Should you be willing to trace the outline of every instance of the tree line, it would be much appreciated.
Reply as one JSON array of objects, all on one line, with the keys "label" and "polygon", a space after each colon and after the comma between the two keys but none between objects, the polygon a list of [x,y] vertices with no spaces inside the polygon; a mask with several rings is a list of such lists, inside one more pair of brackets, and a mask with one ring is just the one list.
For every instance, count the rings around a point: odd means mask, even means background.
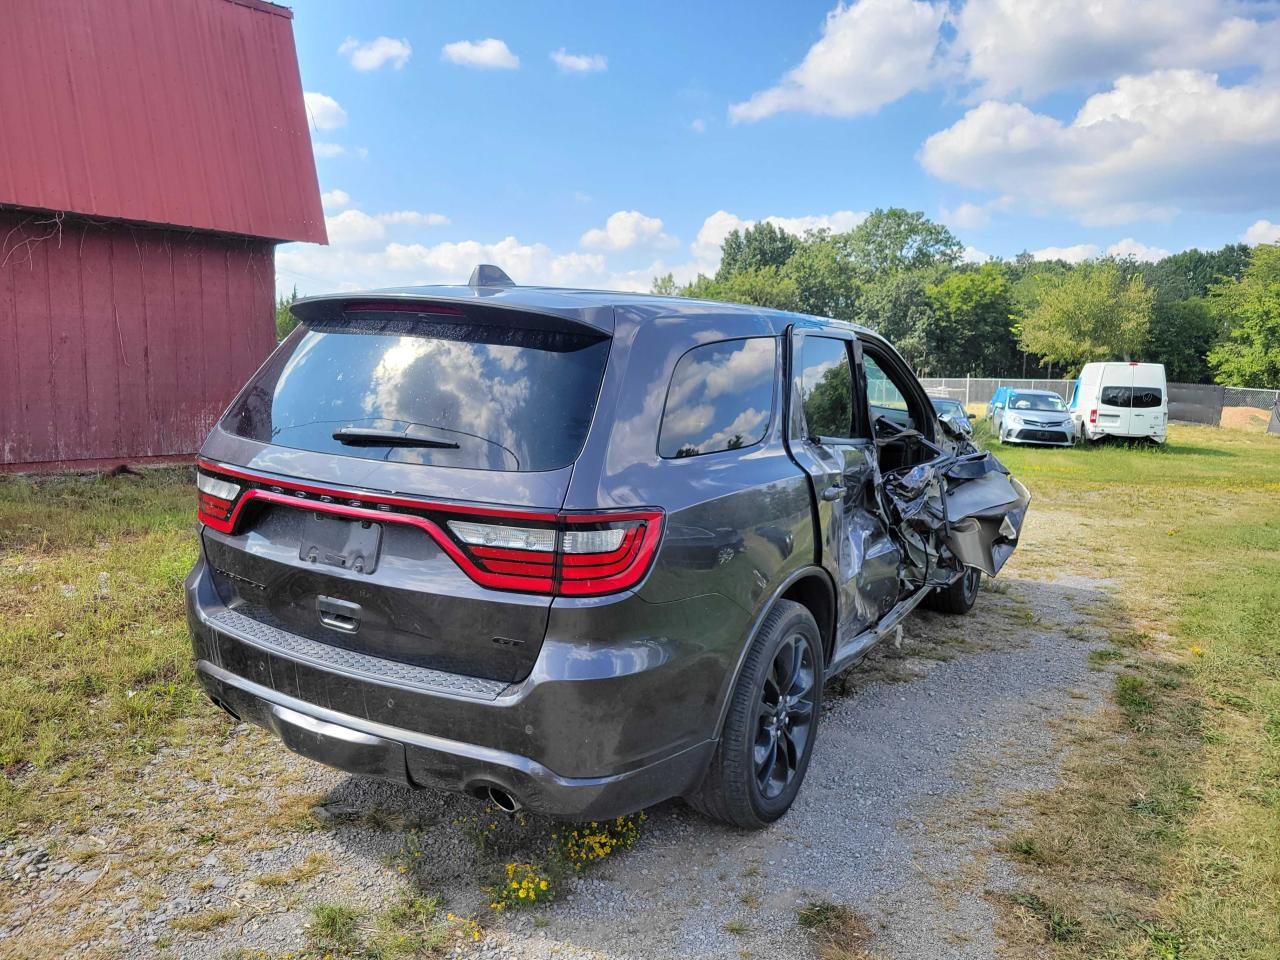
[{"label": "tree line", "polygon": [[992,260],[980,265],[962,262],[964,247],[948,228],[916,212],[895,208],[874,210],[857,228],[842,234],[819,229],[797,237],[765,221],[727,236],[718,270],[681,287],[670,274],[653,280],[654,293],[740,302],[848,320],[874,329],[894,343],[921,376],[1072,377],[1089,361],[1127,359],[1164,363],[1170,380],[1280,389],[1280,246],[1231,244],[1214,251],[1189,250],[1152,262],[1107,257],[1071,264],[1061,260],[1037,261],[1027,252],[1009,261]]}]

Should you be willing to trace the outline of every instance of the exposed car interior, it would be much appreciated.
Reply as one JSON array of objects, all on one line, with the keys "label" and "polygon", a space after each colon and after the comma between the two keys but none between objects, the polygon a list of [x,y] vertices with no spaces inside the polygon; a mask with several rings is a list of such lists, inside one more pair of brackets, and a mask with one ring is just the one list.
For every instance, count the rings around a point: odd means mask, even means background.
[{"label": "exposed car interior", "polygon": [[924,409],[913,391],[900,387],[901,376],[887,357],[877,358],[875,348],[863,347],[863,365],[868,412],[882,472],[887,473],[933,460],[940,451],[920,429],[932,421],[931,411]]}]

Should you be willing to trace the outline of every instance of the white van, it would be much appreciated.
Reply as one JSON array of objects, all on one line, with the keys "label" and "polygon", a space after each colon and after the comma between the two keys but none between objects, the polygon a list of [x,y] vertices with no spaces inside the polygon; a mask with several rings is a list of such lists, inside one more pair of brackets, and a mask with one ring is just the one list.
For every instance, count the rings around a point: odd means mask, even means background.
[{"label": "white van", "polygon": [[1129,438],[1146,438],[1162,444],[1167,438],[1168,402],[1165,367],[1161,364],[1130,362],[1100,362],[1086,364],[1080,374],[1069,407],[1078,435],[1085,440],[1094,441],[1106,436]]}]

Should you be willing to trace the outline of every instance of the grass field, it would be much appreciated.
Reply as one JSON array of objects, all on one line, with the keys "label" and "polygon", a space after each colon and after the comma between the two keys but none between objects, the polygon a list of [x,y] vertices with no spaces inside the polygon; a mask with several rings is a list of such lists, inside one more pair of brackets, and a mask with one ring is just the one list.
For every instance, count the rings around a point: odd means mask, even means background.
[{"label": "grass field", "polygon": [[[1011,957],[1275,958],[1280,939],[1280,437],[1174,426],[1166,448],[1112,446],[1077,450],[999,448],[998,454],[1035,494],[1030,521],[1053,535],[1027,539],[1017,565],[1100,581],[1114,599],[1102,622],[1113,648],[1095,656],[1096,668],[1113,672],[1115,707],[1068,734],[1063,782],[1050,792],[1020,799],[1027,821],[1003,845],[1020,866],[1021,892],[1000,901],[1002,930]],[[0,479],[0,837],[71,836],[133,807],[136,773],[166,744],[210,745],[199,761],[213,768],[231,762],[215,749],[227,726],[193,682],[180,584],[194,557],[194,499],[187,470],[160,470],[112,478]]]},{"label": "grass field", "polygon": [[1113,648],[1095,657],[1097,667],[1115,670],[1115,713],[1073,733],[1061,787],[1029,799],[1031,827],[1007,839],[1006,850],[1020,861],[1028,893],[1008,904],[1005,931],[1013,954],[1031,957],[1272,958],[1280,955],[1280,437],[1175,425],[1166,448],[1113,446],[1067,450],[1001,447],[997,454],[1034,491],[1033,515],[1050,513],[1062,542],[1036,541],[1037,561],[1065,572],[1112,582],[1113,604],[1106,620]]}]

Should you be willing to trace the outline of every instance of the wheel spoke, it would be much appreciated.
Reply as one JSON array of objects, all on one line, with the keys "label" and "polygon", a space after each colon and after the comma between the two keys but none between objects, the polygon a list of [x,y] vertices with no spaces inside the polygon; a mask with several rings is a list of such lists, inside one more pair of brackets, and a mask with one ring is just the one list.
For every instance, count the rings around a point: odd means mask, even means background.
[{"label": "wheel spoke", "polygon": [[793,700],[810,698],[814,683],[814,672],[808,660],[807,650],[802,650],[802,656],[794,675],[792,683],[787,692],[789,697]]},{"label": "wheel spoke", "polygon": [[790,731],[786,731],[781,739],[779,753],[779,758],[782,768],[782,780],[784,784],[790,781],[798,765],[799,754]]},{"label": "wheel spoke", "polygon": [[790,779],[788,756],[785,737],[780,737],[775,751],[773,767],[770,772],[769,783],[773,788],[771,796],[775,796],[783,791]]},{"label": "wheel spoke", "polygon": [[775,742],[768,731],[764,731],[756,740],[753,745],[753,758],[757,775],[770,761]]},{"label": "wheel spoke", "polygon": [[812,703],[808,698],[795,700],[790,711],[790,716],[792,725],[807,725],[812,717]]},{"label": "wheel spoke", "polygon": [[779,750],[777,741],[771,739],[765,750],[764,761],[757,766],[757,781],[762,792],[767,798],[776,794],[770,790],[772,775]]},{"label": "wheel spoke", "polygon": [[779,702],[784,689],[778,685],[774,675],[775,672],[771,664],[771,669],[764,679],[761,701],[762,704],[771,708]]}]

